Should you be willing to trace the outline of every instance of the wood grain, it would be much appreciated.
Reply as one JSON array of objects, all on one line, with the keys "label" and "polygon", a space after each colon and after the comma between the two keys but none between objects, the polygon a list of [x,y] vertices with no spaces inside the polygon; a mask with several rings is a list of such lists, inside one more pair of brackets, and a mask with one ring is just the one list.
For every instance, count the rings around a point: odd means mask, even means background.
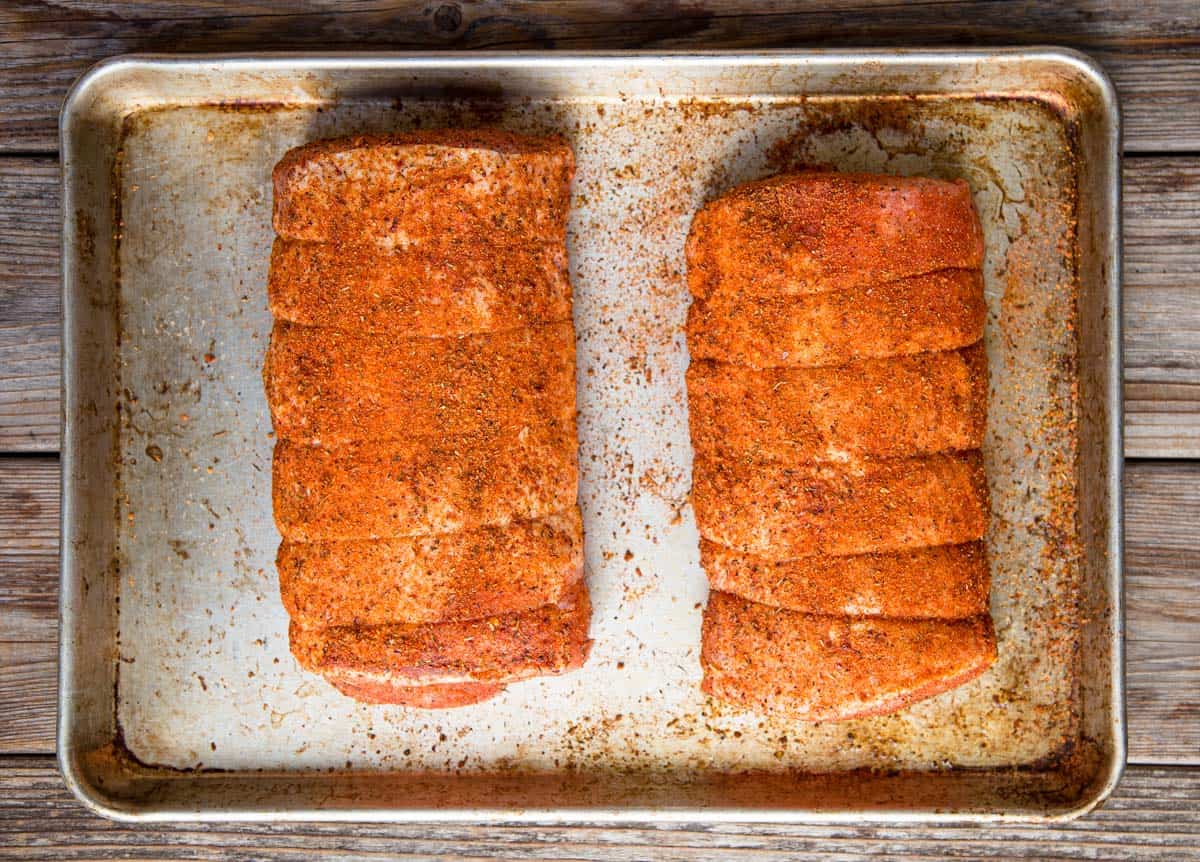
[{"label": "wood grain", "polygon": [[58,458],[0,458],[0,570],[4,571],[0,585],[0,642],[53,642],[57,636],[58,515],[59,501]]},{"label": "wood grain", "polygon": [[1127,681],[1130,758],[1139,762],[1200,764],[1200,593],[1197,589],[1197,574],[1200,570],[1200,544],[1196,540],[1196,525],[1200,523],[1200,462],[1135,462],[1127,464],[1125,491],[1126,555]]},{"label": "wood grain", "polygon": [[1200,121],[1196,110],[1200,107],[1200,90],[1196,87],[1200,72],[1200,50],[1192,38],[1186,45],[1157,47],[1148,42],[1144,53],[1129,54],[1119,49],[1101,49],[1089,52],[1101,63],[1116,87],[1121,104],[1125,149],[1127,153],[1180,153],[1197,150],[1200,143]]},{"label": "wood grain", "polygon": [[1130,762],[1169,764],[1200,764],[1200,642],[1163,642],[1145,641],[1130,637],[1127,641],[1126,679]]},{"label": "wood grain", "polygon": [[56,322],[5,325],[0,319],[0,452],[44,452],[57,450],[60,431],[60,325]]},{"label": "wood grain", "polygon": [[[1200,156],[1127,159],[1124,173],[1125,263],[1126,454],[1131,457],[1200,457],[1200,275],[1200,169]],[[58,170],[52,158],[0,158],[0,451],[56,451],[59,431],[58,322],[60,307],[58,248],[60,233]]]},{"label": "wood grain", "polygon": [[264,0],[237,4],[207,0],[131,4],[113,0],[9,0],[0,14],[0,150],[50,152],[57,146],[56,117],[71,82],[99,59],[129,52],[175,52],[297,50],[561,49],[796,48],[1061,44],[1094,53],[1112,74],[1125,103],[1126,145],[1132,151],[1180,151],[1200,149],[1200,19],[1191,0],[1162,0],[1114,4],[1098,0],[1022,5],[1018,12],[1009,4],[972,0],[899,4],[877,0],[842,0],[820,3],[677,0],[649,3],[639,0],[485,0],[438,3],[314,0],[284,6]]},{"label": "wood grain", "polygon": [[58,266],[61,231],[59,165],[52,158],[0,158],[0,307],[4,308],[3,319],[6,324],[41,323],[57,308],[59,295]]},{"label": "wood grain", "polygon": [[0,158],[0,451],[43,451],[57,449],[59,432],[59,330],[60,298],[59,265],[61,229],[59,171],[56,160],[44,158]]},{"label": "wood grain", "polygon": [[[1129,654],[1130,756],[1132,762],[1200,763],[1200,590],[1196,589],[1195,573],[1200,567],[1200,552],[1194,539],[1196,523],[1200,523],[1200,462],[1130,462],[1126,480],[1127,612]],[[58,535],[58,464],[56,458],[0,458],[0,564],[9,575],[0,580],[0,644],[10,645],[0,657],[0,681],[17,680],[16,712],[0,712],[0,751],[48,752],[53,746],[54,668],[48,657],[55,641],[57,562],[53,555]]]},{"label": "wood grain", "polygon": [[1200,231],[1200,158],[1151,158],[1127,161],[1124,177],[1125,376],[1127,456],[1154,457],[1169,454],[1175,457],[1200,458]]},{"label": "wood grain", "polygon": [[[55,736],[57,679],[57,646],[54,641],[20,642],[6,642],[0,639],[0,691],[4,692],[4,713],[0,725],[0,754],[12,752],[52,752]],[[0,766],[5,762],[0,757]]]},{"label": "wood grain", "polygon": [[0,751],[46,751],[54,736],[57,661],[58,535],[59,486],[57,458],[0,458],[0,685],[4,706],[0,713]]},{"label": "wood grain", "polygon": [[902,857],[917,860],[960,858],[999,860],[1086,858],[1092,860],[1183,860],[1200,858],[1200,768],[1131,767],[1111,799],[1100,810],[1074,823],[1050,826],[1006,824],[982,828],[854,824],[843,826],[722,825],[709,823],[558,826],[552,825],[479,827],[443,823],[404,825],[364,824],[213,825],[133,826],[105,821],[85,811],[70,795],[49,757],[17,757],[0,760],[0,859],[43,860],[86,860],[182,858],[204,860],[400,859],[443,860],[485,859],[698,862],[716,859],[779,862],[817,857],[852,862]]}]

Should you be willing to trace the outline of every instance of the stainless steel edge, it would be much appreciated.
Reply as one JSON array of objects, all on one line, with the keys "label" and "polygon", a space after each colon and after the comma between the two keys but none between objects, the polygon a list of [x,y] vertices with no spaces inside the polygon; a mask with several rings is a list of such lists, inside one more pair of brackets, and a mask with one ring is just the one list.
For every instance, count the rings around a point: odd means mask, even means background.
[{"label": "stainless steel edge", "polygon": [[1122,163],[1122,125],[1118,94],[1110,77],[1099,63],[1083,52],[1066,48],[1047,48],[1040,51],[1042,58],[1075,70],[1088,82],[1102,108],[1106,156],[1103,164],[1108,180],[1107,216],[1110,227],[1107,239],[1105,292],[1110,311],[1107,320],[1107,434],[1105,440],[1110,527],[1107,538],[1108,587],[1112,604],[1108,624],[1113,666],[1111,685],[1113,750],[1105,762],[1104,773],[1093,794],[1074,808],[1057,815],[1051,819],[1063,823],[1091,812],[1111,796],[1124,772],[1127,756],[1127,730],[1125,689],[1124,526],[1123,490],[1124,460],[1123,342],[1121,167]]},{"label": "stainless steel edge", "polygon": [[1113,667],[1111,677],[1111,725],[1113,749],[1106,761],[1101,782],[1090,798],[1086,798],[1076,807],[1053,819],[1060,821],[1073,820],[1093,810],[1110,797],[1119,783],[1126,765],[1127,742],[1124,586],[1124,512],[1123,499],[1124,453],[1122,244],[1121,174],[1122,170],[1122,121],[1117,91],[1109,75],[1098,62],[1083,52],[1066,48],[1049,48],[1042,51],[1043,57],[1076,70],[1091,86],[1102,111],[1108,196],[1105,202],[1109,226],[1106,259],[1107,280],[1105,290],[1110,311],[1107,321],[1107,432],[1105,441],[1108,490],[1107,580],[1111,606],[1108,625]]},{"label": "stainless steel edge", "polygon": [[1114,747],[1103,783],[1092,802],[1071,814],[1077,816],[1090,811],[1110,796],[1119,782],[1125,768],[1127,755],[1127,714],[1125,675],[1124,544],[1124,403],[1123,399],[1122,184],[1122,121],[1117,92],[1112,80],[1098,63],[1080,52],[1062,51],[1063,62],[1071,62],[1091,82],[1103,105],[1106,125],[1106,166],[1109,176],[1108,220],[1111,226],[1108,236],[1108,279],[1106,287],[1111,311],[1108,321],[1108,411],[1107,455],[1109,482],[1109,517],[1111,526],[1108,537],[1109,584],[1112,606],[1110,629],[1114,665],[1111,687]]},{"label": "stainless steel edge", "polygon": [[65,98],[59,119],[59,133],[61,160],[62,226],[61,307],[60,460],[60,530],[59,653],[56,738],[56,757],[65,782],[76,798],[93,813],[114,819],[126,817],[125,813],[109,805],[105,797],[83,775],[71,744],[74,737],[75,671],[77,632],[80,622],[77,606],[81,581],[76,575],[76,562],[74,554],[77,456],[76,427],[70,409],[77,386],[75,378],[79,371],[73,363],[73,328],[76,310],[69,298],[77,276],[76,223],[67,215],[75,210],[76,168],[74,130],[81,102],[93,96],[91,91],[103,85],[103,78],[129,61],[118,58],[102,61],[91,68],[72,85]]}]

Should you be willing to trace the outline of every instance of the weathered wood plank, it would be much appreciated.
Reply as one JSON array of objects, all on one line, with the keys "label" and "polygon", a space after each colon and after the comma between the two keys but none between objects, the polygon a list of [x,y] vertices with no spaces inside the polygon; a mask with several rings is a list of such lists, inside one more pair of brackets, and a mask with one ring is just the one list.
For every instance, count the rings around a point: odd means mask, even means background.
[{"label": "weathered wood plank", "polygon": [[58,552],[59,473],[57,457],[0,458],[0,560],[5,561],[6,573],[13,561],[43,555],[53,558]]},{"label": "weathered wood plank", "polygon": [[61,231],[59,169],[55,159],[0,158],[0,451],[40,451],[57,449],[59,432],[59,329],[60,299],[59,264]]},{"label": "weathered wood plank", "polygon": [[570,860],[694,862],[715,859],[751,859],[772,862],[818,857],[846,862],[902,857],[919,860],[955,858],[992,859],[1186,860],[1200,858],[1200,768],[1130,767],[1113,797],[1100,810],[1074,823],[1050,826],[1008,824],[981,828],[858,824],[832,827],[759,825],[751,827],[702,823],[669,824],[483,827],[442,823],[406,825],[356,824],[351,831],[339,824],[130,826],[101,820],[76,803],[48,757],[0,758],[0,857],[27,860],[187,859],[280,860],[361,858],[443,860],[489,859]]},{"label": "weathered wood plank", "polygon": [[4,713],[0,723],[0,754],[12,752],[52,752],[55,737],[57,678],[57,643],[51,640],[34,642],[7,642],[0,640],[0,691],[4,691]]},{"label": "weathered wood plank", "polygon": [[58,450],[60,433],[60,325],[56,322],[6,325],[2,322],[3,310],[0,306],[0,452],[50,452]]},{"label": "weathered wood plank", "polygon": [[[1200,52],[1192,39],[1187,46],[1172,48],[1168,46],[1157,47],[1147,43],[1145,53],[1132,54],[1116,49],[1089,50],[1087,45],[1078,46],[1099,60],[1112,79],[1120,99],[1126,153],[1172,152],[1179,153],[1197,150],[1200,143],[1200,121],[1196,120],[1200,104],[1200,91],[1196,88],[1200,75]],[[1046,31],[1045,39],[1061,44],[1053,31]]]},{"label": "weathered wood plank", "polygon": [[[1200,382],[1139,382],[1128,379],[1143,374],[1150,376],[1190,376],[1189,359],[1185,359],[1180,368],[1149,370],[1126,364],[1125,403],[1125,456],[1130,457],[1155,458],[1160,457],[1191,458],[1200,457]],[[1127,310],[1131,303],[1127,297],[1126,304]]]},{"label": "weathered wood plank", "polygon": [[[1200,762],[1200,549],[1195,540],[1195,525],[1200,522],[1200,462],[1130,462],[1126,485],[1127,586],[1129,663],[1130,757],[1135,762]],[[15,714],[0,711],[0,751],[49,751],[52,745],[54,669],[46,654],[56,637],[58,475],[56,458],[0,458],[0,568],[0,644],[11,645],[0,657],[0,683],[10,679],[24,680],[16,691],[21,707]],[[40,715],[45,736],[29,736]]]},{"label": "weathered wood plank", "polygon": [[1200,159],[1176,158],[1150,158],[1127,161],[1124,174],[1125,312],[1126,455],[1136,457],[1200,457],[1200,231]]},{"label": "weathered wood plank", "polygon": [[1196,539],[1196,524],[1200,523],[1200,462],[1128,462],[1125,486],[1127,699],[1129,755],[1132,762],[1200,764],[1200,588],[1200,543]]},{"label": "weathered wood plank", "polygon": [[1094,52],[1111,72],[1125,101],[1127,147],[1149,151],[1200,150],[1200,23],[1190,0],[1167,0],[1114,4],[1098,0],[1013,6],[977,0],[904,4],[857,0],[800,5],[783,2],[690,2],[659,5],[601,0],[484,0],[435,4],[347,3],[316,0],[291,5],[288,12],[268,2],[235,3],[200,0],[130,4],[112,0],[10,0],[0,12],[0,148],[16,151],[52,151],[57,145],[56,116],[70,83],[98,59],[124,53],[293,50],[563,49],[770,48],[874,46],[1039,45],[1052,42]]},{"label": "weathered wood plank", "polygon": [[[1125,165],[1126,301],[1126,455],[1133,457],[1200,457],[1200,280],[1200,231],[1200,157],[1132,158]],[[58,326],[60,307],[58,252],[60,229],[58,169],[51,157],[0,159],[0,451],[56,451],[59,431]]]},{"label": "weathered wood plank", "polygon": [[1200,765],[1200,644],[1195,641],[1159,643],[1132,638],[1127,639],[1127,712],[1130,762],[1147,763]]},{"label": "weathered wood plank", "polygon": [[0,460],[0,690],[3,694],[3,708],[0,712],[0,752],[43,752],[51,749],[54,737],[57,661],[58,529],[59,496],[57,459],[38,457]]},{"label": "weathered wood plank", "polygon": [[46,322],[48,312],[57,308],[60,290],[58,276],[61,229],[61,197],[59,185],[59,167],[56,160],[44,158],[0,158],[0,305],[3,309],[3,322],[9,324]]}]

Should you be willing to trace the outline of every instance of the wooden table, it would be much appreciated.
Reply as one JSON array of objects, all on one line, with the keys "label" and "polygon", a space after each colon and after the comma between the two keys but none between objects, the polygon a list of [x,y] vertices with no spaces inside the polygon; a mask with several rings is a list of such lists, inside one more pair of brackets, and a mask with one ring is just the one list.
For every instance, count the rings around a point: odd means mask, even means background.
[{"label": "wooden table", "polygon": [[[1053,3],[953,2],[904,5],[871,0],[816,3],[755,2],[512,2],[412,3],[254,0],[225,4],[211,0],[7,0],[0,5],[0,858],[292,858],[362,856],[630,859],[792,858],[822,852],[846,859],[904,856],[1200,859],[1200,417],[1200,4],[1194,0],[1079,0]],[[59,189],[57,112],[69,83],[99,58],[130,52],[479,48],[493,49],[991,45],[1048,43],[1077,47],[1099,58],[1118,84],[1125,114],[1125,338],[1129,767],[1117,793],[1100,812],[1060,828],[806,828],[679,825],[475,828],[464,826],[233,826],[137,829],[108,823],[85,812],[64,787],[53,760],[55,711],[59,417]]]}]

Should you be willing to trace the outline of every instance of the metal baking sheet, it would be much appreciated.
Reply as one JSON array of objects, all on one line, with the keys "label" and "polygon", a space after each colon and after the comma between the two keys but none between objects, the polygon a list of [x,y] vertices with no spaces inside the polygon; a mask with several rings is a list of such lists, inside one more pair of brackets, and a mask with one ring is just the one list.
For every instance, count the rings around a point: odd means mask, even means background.
[{"label": "metal baking sheet", "polygon": [[[98,66],[73,89],[62,116],[65,195],[62,666],[59,741],[61,766],[76,794],[101,814],[134,819],[772,820],[1062,818],[1087,810],[1112,789],[1124,759],[1121,647],[1118,127],[1111,85],[1079,54],[1049,50],[987,52],[550,55],[120,58]],[[434,712],[355,704],[293,663],[272,560],[278,540],[270,515],[270,426],[259,375],[270,324],[265,287],[270,237],[270,168],[289,147],[323,136],[452,124],[566,134],[578,157],[569,238],[575,307],[587,575],[595,603],[593,657],[580,673],[518,684],[481,706]],[[734,185],[778,170],[814,165],[967,179],[985,227],[991,422],[985,450],[994,508],[991,547],[999,662],[979,680],[889,717],[816,725],[741,713],[699,694],[698,627],[706,590],[688,496],[691,457],[686,426],[683,239],[698,205]]]}]

